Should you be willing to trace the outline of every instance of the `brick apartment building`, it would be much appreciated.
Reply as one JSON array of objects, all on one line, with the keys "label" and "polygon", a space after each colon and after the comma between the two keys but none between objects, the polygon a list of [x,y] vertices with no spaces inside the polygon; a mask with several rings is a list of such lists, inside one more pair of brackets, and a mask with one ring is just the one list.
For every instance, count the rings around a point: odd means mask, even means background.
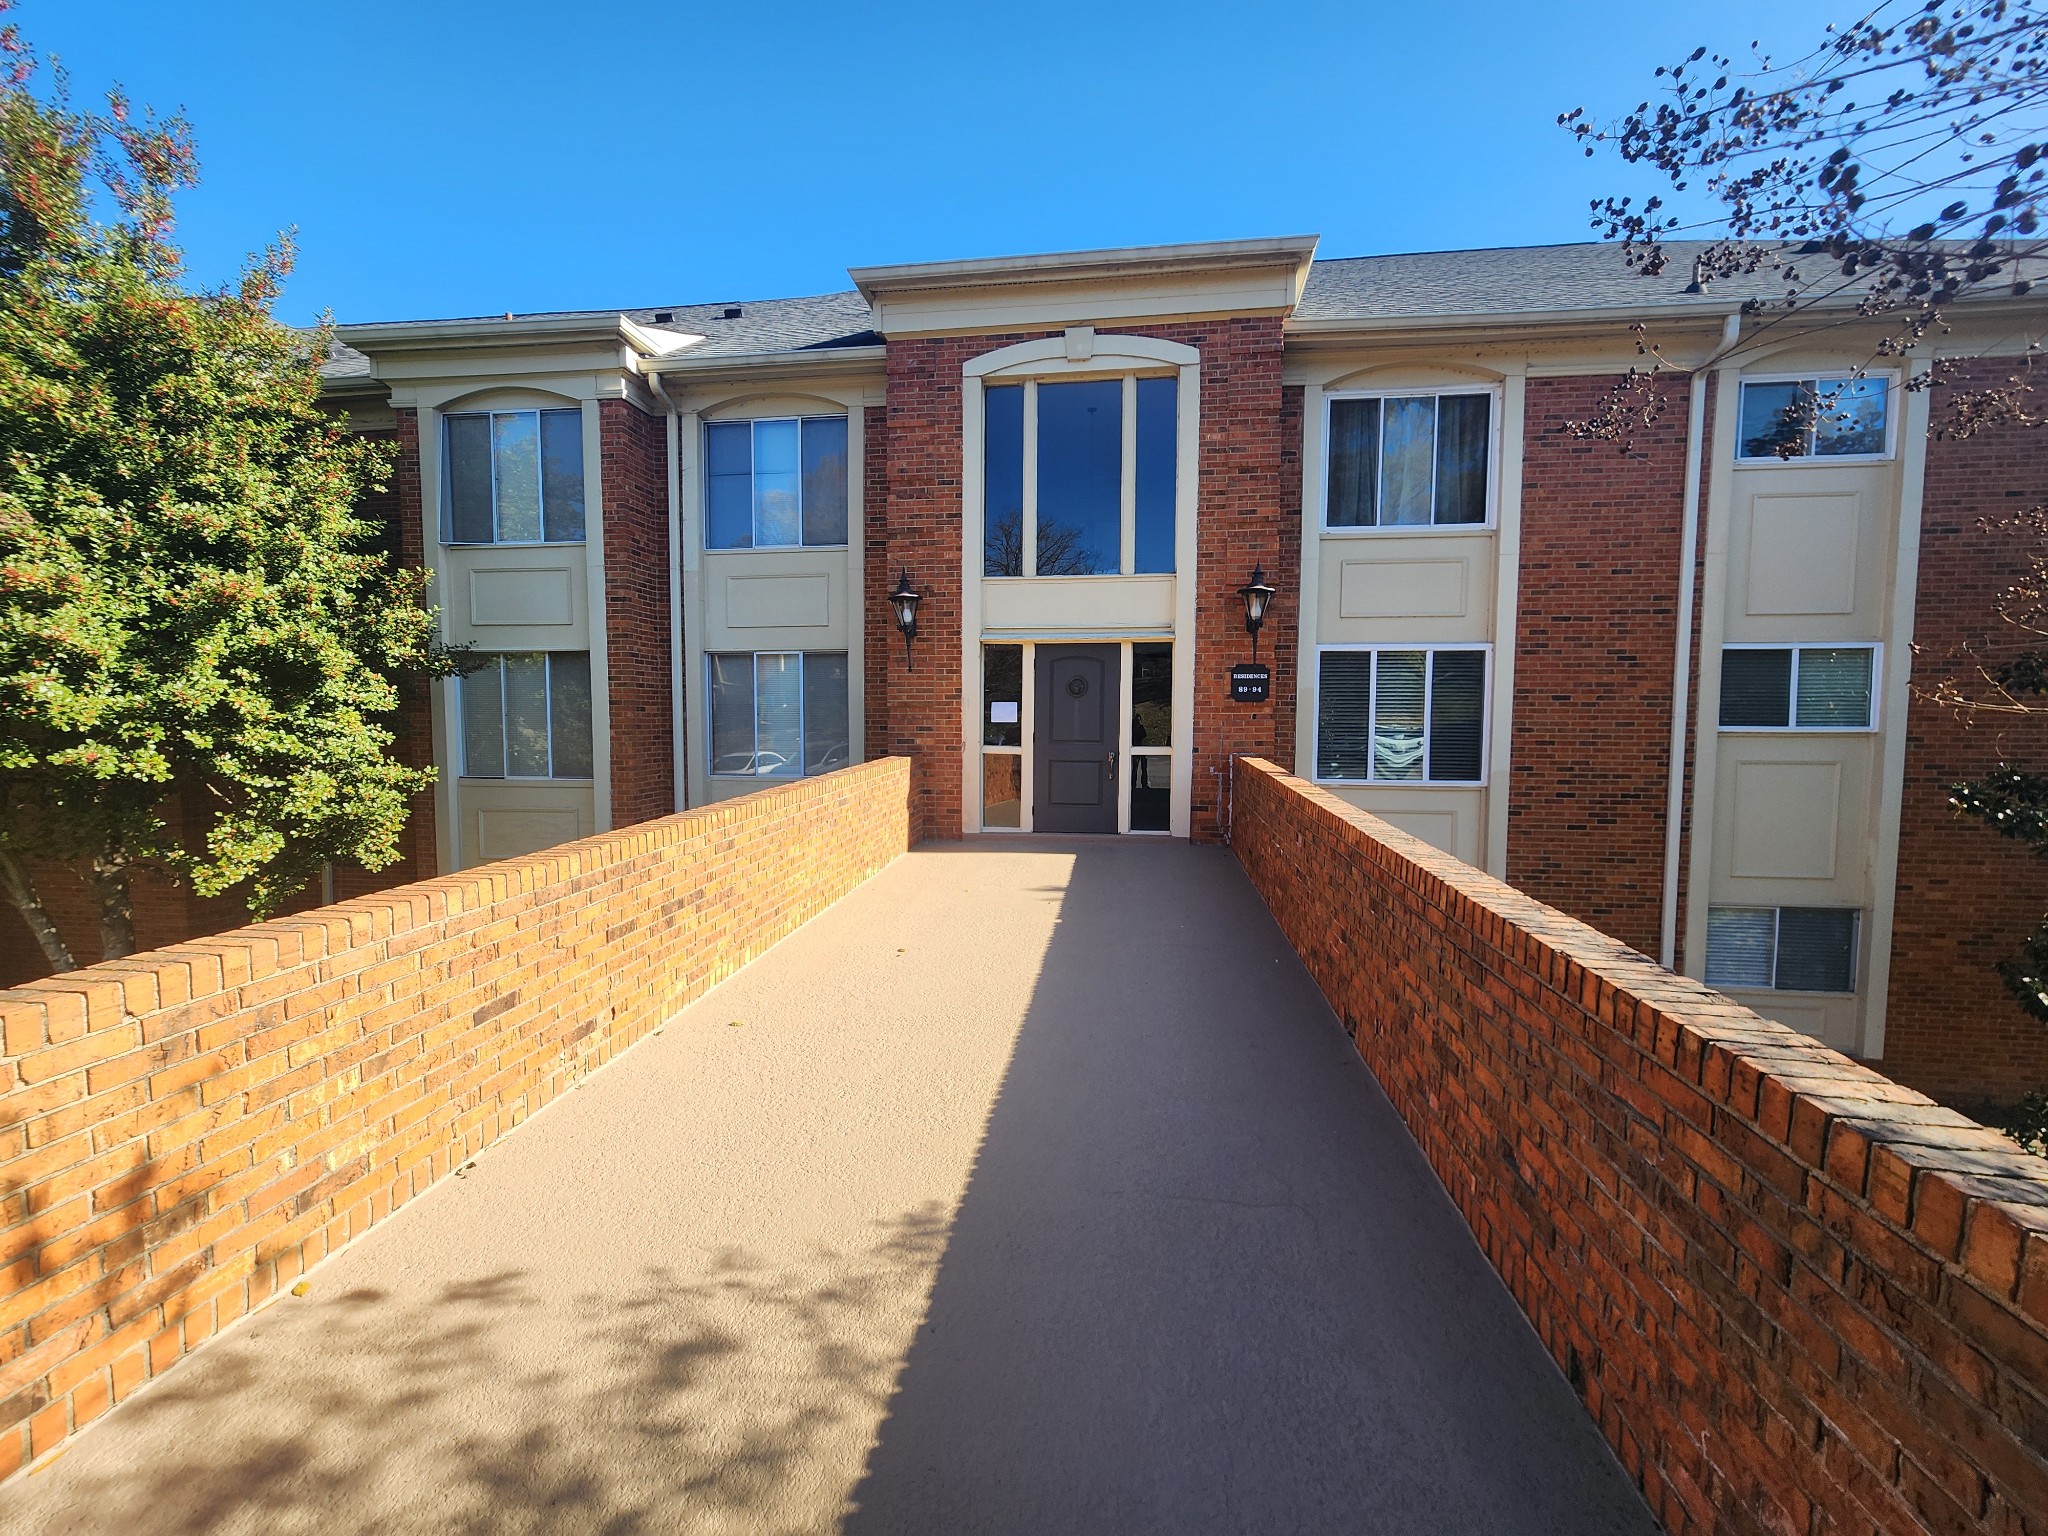
[{"label": "brick apartment building", "polygon": [[[1969,305],[1939,345],[1868,372],[1878,332],[1849,313],[1801,328],[1743,318],[1741,291],[1688,291],[1689,262],[1648,278],[1594,244],[1317,261],[1308,237],[856,269],[853,292],[764,302],[344,327],[328,390],[358,430],[395,436],[402,456],[386,505],[407,551],[433,568],[445,636],[486,661],[421,698],[414,738],[443,771],[400,868],[339,879],[339,894],[493,860],[888,753],[911,756],[924,835],[1088,833],[1215,839],[1229,834],[1231,756],[1262,755],[1916,1088],[1969,1103],[2048,1086],[2048,1030],[2019,1013],[1992,970],[2048,905],[2048,877],[2022,850],[1952,816],[1945,786],[2031,744],[2031,728],[1970,730],[1914,694],[1980,633],[2026,551],[1979,522],[2048,499],[2048,435],[2002,429],[1957,442],[1928,435],[1941,391],[1905,387],[1943,353],[1994,379],[2023,346],[2029,300]],[[1638,356],[1639,321],[1669,361],[1665,409],[1623,449],[1571,434]],[[236,910],[155,890],[138,913],[145,944],[234,924]],[[1256,652],[1271,674],[1264,698],[1236,696],[1231,670],[1253,659],[1241,592],[1260,571],[1275,592]],[[1778,427],[1801,390],[1834,404],[1785,456]],[[4,980],[39,971],[25,928],[7,916]],[[90,957],[87,904],[58,885],[56,917]],[[919,595],[914,639],[899,634],[888,595],[905,579]]]}]

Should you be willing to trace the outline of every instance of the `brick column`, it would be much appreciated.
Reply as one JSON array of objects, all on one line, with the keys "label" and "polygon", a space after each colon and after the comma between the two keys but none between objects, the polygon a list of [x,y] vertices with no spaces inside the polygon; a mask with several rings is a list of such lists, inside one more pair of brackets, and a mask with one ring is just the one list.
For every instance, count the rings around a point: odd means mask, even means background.
[{"label": "brick column", "polygon": [[675,806],[666,422],[621,398],[599,402],[605,598],[611,750],[612,822],[616,828],[671,814]]}]

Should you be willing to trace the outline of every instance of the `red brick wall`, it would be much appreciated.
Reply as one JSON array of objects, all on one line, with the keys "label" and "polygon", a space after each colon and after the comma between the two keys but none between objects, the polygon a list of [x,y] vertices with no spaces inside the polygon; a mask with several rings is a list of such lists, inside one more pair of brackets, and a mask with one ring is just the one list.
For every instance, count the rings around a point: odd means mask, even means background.
[{"label": "red brick wall", "polygon": [[672,692],[666,422],[623,400],[599,401],[607,662],[610,718],[612,822],[616,828],[672,813],[675,807],[674,702]]},{"label": "red brick wall", "polygon": [[1497,1269],[1666,1529],[1672,1533],[2017,1532],[2036,1530],[2048,1503],[2048,1165],[1917,1094],[1626,949],[1621,944],[1265,763],[1237,765],[1234,850]]},{"label": "red brick wall", "polygon": [[[1230,752],[1290,752],[1299,587],[1299,469],[1291,485],[1283,468],[1282,329],[1279,317],[1104,326],[1104,333],[1152,336],[1195,346],[1202,354],[1197,552],[1196,707],[1186,733],[1193,753],[1194,836],[1204,841],[1219,835],[1223,776]],[[888,585],[906,565],[922,593],[914,673],[907,670],[900,641],[889,651],[884,679],[886,749],[916,759],[918,805],[926,836],[957,837],[962,824],[961,773],[962,368],[973,357],[1045,332],[895,340],[888,345],[886,534],[880,551]],[[1227,697],[1228,667],[1250,656],[1238,589],[1260,561],[1281,591],[1260,648],[1274,666],[1272,699],[1265,705],[1232,704]],[[878,551],[871,521],[868,564],[871,580]],[[1299,404],[1290,430],[1299,453]]]},{"label": "red brick wall", "polygon": [[1582,442],[1564,433],[1567,420],[1587,418],[1614,383],[1611,377],[1532,379],[1528,382],[1508,845],[1510,881],[1653,956],[1659,943],[1687,409],[1687,377],[1665,377],[1666,407],[1655,425],[1638,430],[1627,458],[1612,444]]},{"label": "red brick wall", "polygon": [[0,1476],[40,1455],[509,1130],[894,858],[909,845],[908,766],[887,759],[535,854],[0,993]]},{"label": "red brick wall", "polygon": [[[2014,1003],[1992,966],[2012,953],[2048,909],[2048,864],[1976,823],[1958,820],[1948,804],[1948,786],[2008,759],[2039,771],[2048,760],[2048,721],[1992,719],[1968,726],[1949,711],[1916,696],[1909,705],[1897,891],[1883,1061],[1885,1071],[1947,1101],[2009,1103],[2048,1085],[2048,1026],[2029,1018]],[[2024,574],[2031,548],[2015,534],[1979,527],[1984,519],[2001,519],[2048,500],[2048,432],[2004,427],[1958,442],[1933,440],[1928,444],[1913,657],[1915,687],[1930,689],[1945,676],[1970,677],[1961,646],[2001,636],[1995,610],[2001,590]],[[1995,384],[2012,372],[2010,363],[1973,364],[1959,376],[1964,383]],[[1943,421],[1947,389],[1933,401],[1933,420]],[[1887,665],[1906,664],[1905,655],[1891,654]]]},{"label": "red brick wall", "polygon": [[[961,642],[963,365],[971,358],[1038,333],[894,340],[887,347],[886,529],[880,552],[884,586],[867,596],[874,603],[892,587],[899,570],[907,569],[922,597],[913,656],[908,659],[889,615],[870,612],[870,631],[884,639],[884,751],[913,758],[914,792],[920,837],[956,838],[961,835],[962,717]],[[867,565],[873,570],[878,550],[871,522]]]},{"label": "red brick wall", "polygon": [[[137,947],[148,949],[246,924],[249,916],[239,896],[204,898],[168,878],[142,870],[130,882]],[[390,529],[402,563],[417,568],[424,560],[416,415],[403,409],[394,432],[365,431],[363,437],[399,443],[400,456],[387,489],[364,496],[363,514]],[[76,961],[82,965],[96,962],[102,954],[97,902],[78,871],[38,860],[32,872],[46,907]],[[341,899],[432,876],[437,870],[433,792],[416,797],[397,863],[374,873],[348,863],[335,868],[335,891]],[[0,986],[13,986],[49,974],[49,964],[13,906],[0,902]],[[426,766],[432,763],[431,710],[427,683],[411,680],[401,684],[401,712],[393,752],[411,766]],[[204,839],[205,827],[174,799],[164,811],[171,824],[185,823],[182,835],[191,846]],[[321,892],[316,885],[303,894],[296,907],[316,906]]]}]

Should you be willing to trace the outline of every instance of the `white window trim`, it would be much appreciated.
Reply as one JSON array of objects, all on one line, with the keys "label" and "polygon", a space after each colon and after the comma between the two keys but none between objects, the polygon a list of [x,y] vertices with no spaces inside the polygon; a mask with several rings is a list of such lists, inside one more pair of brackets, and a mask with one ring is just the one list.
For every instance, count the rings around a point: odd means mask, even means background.
[{"label": "white window trim", "polygon": [[[1471,385],[1445,384],[1407,388],[1351,389],[1327,392],[1323,395],[1322,462],[1318,491],[1320,532],[1329,537],[1350,538],[1470,535],[1494,530],[1498,526],[1503,394],[1501,385],[1476,383]],[[1334,403],[1347,400],[1416,398],[1484,394],[1490,398],[1484,519],[1479,523],[1406,525],[1334,526],[1329,522],[1330,463],[1333,439],[1331,424]],[[1434,472],[1432,490],[1434,515]]]},{"label": "white window trim", "polygon": [[[1816,911],[1851,911],[1854,915],[1849,971],[1850,985],[1846,989],[1827,990],[1780,988],[1776,983],[1779,960],[1779,934],[1784,906],[1735,901],[1710,904],[1708,911],[1769,911],[1772,917],[1771,962],[1772,982],[1766,985],[1706,982],[1717,990],[1772,994],[1782,996],[1829,998],[1853,997],[1858,994],[1857,981],[1863,956],[1864,928],[1864,910],[1859,907],[1789,905],[1799,910]],[[1705,980],[1706,961],[1703,954],[1701,970]]]},{"label": "white window trim", "polygon": [[[1334,652],[1423,652],[1430,657],[1425,670],[1423,742],[1423,777],[1413,779],[1337,778],[1314,777],[1313,782],[1328,786],[1382,789],[1470,789],[1487,787],[1491,764],[1492,699],[1494,682],[1493,649],[1492,643],[1434,642],[1419,644],[1390,642],[1319,644],[1315,649],[1317,707],[1313,723],[1311,769],[1320,764],[1321,690],[1321,662],[1324,654]],[[1428,776],[1434,693],[1434,654],[1441,652],[1475,652],[1482,655],[1482,698],[1480,708],[1481,735],[1479,744],[1480,776],[1475,779],[1434,779]],[[1373,725],[1368,721],[1368,740]]]},{"label": "white window trim", "polygon": [[1724,642],[1721,650],[1789,650],[1792,654],[1792,667],[1788,684],[1788,720],[1796,722],[1800,652],[1809,649],[1869,650],[1872,654],[1869,724],[1862,726],[1801,726],[1793,722],[1783,726],[1717,725],[1717,733],[1725,735],[1796,735],[1807,736],[1876,734],[1880,730],[1882,707],[1883,645],[1878,641],[1842,640],[1838,641],[1806,641]]},{"label": "white window trim", "polygon": [[[553,708],[553,659],[558,654],[588,654],[583,652],[495,652],[493,664],[499,672],[499,707],[503,761],[509,769],[511,732],[504,675],[505,662],[509,656],[540,654],[544,659],[544,698],[549,772],[543,775],[517,774],[479,774],[472,772],[468,761],[467,720],[467,702],[461,695],[461,688],[474,673],[464,675],[458,679],[458,731],[461,744],[462,778],[491,783],[592,783],[594,776],[559,776],[554,773]],[[595,745],[595,721],[593,717],[593,757]]]},{"label": "white window trim", "polygon": [[[1743,374],[1738,380],[1732,436],[1736,467],[1803,468],[1881,463],[1896,459],[1900,411],[1896,408],[1901,388],[1900,376],[1895,370],[1875,369],[1862,371],[1851,369]],[[1747,385],[1812,381],[1818,386],[1851,382],[1859,377],[1887,381],[1886,444],[1884,451],[1875,454],[1823,455],[1808,453],[1787,458],[1771,454],[1751,457],[1743,454],[1741,430],[1743,395]]]},{"label": "white window trim", "polygon": [[[851,481],[852,469],[851,443],[853,424],[850,412],[821,412],[800,416],[724,417],[704,420],[701,424],[699,449],[703,462],[702,521],[706,552],[717,554],[807,550],[844,550],[851,547],[854,516]],[[750,532],[752,515],[751,484],[753,476],[751,454],[751,431],[759,422],[796,422],[799,431],[797,544],[771,544],[751,543],[742,547],[711,544],[710,500],[712,475],[710,468],[709,437],[714,427],[744,424],[750,428]],[[806,544],[801,542],[803,488],[801,436],[803,422],[833,420],[845,423],[848,435],[847,471],[849,482],[846,492],[849,537],[835,544]]]},{"label": "white window trim", "polygon": [[559,406],[531,406],[474,410],[461,409],[438,412],[441,425],[441,546],[447,548],[480,549],[502,548],[581,547],[589,543],[590,507],[588,503],[588,471],[585,465],[579,475],[585,484],[584,536],[574,539],[546,539],[546,517],[545,467],[542,459],[539,488],[542,537],[534,540],[497,538],[498,508],[495,443],[489,457],[491,513],[494,537],[488,541],[453,539],[453,458],[446,447],[449,423],[456,418],[481,417],[493,422],[499,416],[534,415],[537,451],[540,439],[540,414],[552,411],[582,415],[579,405],[567,404]]},{"label": "white window trim", "polygon": [[[814,654],[822,656],[842,655],[847,659],[848,687],[848,757],[844,767],[853,764],[853,739],[857,724],[851,712],[852,694],[852,653],[826,649],[815,651],[781,648],[757,651],[705,650],[704,657],[706,688],[704,747],[706,774],[709,779],[734,782],[789,783],[816,776],[805,768],[810,746],[807,733],[807,656]],[[795,656],[799,659],[798,678],[798,771],[793,774],[777,774],[718,772],[713,766],[712,746],[715,736],[712,727],[710,673],[714,657],[747,655],[754,664],[753,757],[758,762],[760,717],[758,702],[758,664],[761,657]]]}]

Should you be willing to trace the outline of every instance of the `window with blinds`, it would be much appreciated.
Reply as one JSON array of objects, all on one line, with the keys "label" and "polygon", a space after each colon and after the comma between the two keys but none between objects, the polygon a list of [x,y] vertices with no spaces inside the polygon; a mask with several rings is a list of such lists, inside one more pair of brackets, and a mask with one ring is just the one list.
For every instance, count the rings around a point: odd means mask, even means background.
[{"label": "window with blinds", "polygon": [[1730,645],[1723,650],[1719,725],[1724,729],[1838,731],[1871,729],[1874,719],[1876,648],[1869,646],[1758,647]]},{"label": "window with blinds", "polygon": [[1333,782],[1372,783],[1467,784],[1483,782],[1488,647],[1378,647],[1325,649],[1320,654],[1315,762],[1317,779]]},{"label": "window with blinds", "polygon": [[1705,978],[1709,985],[1727,988],[1842,993],[1854,992],[1860,912],[1856,909],[1783,907],[1716,906],[1709,908]]}]

